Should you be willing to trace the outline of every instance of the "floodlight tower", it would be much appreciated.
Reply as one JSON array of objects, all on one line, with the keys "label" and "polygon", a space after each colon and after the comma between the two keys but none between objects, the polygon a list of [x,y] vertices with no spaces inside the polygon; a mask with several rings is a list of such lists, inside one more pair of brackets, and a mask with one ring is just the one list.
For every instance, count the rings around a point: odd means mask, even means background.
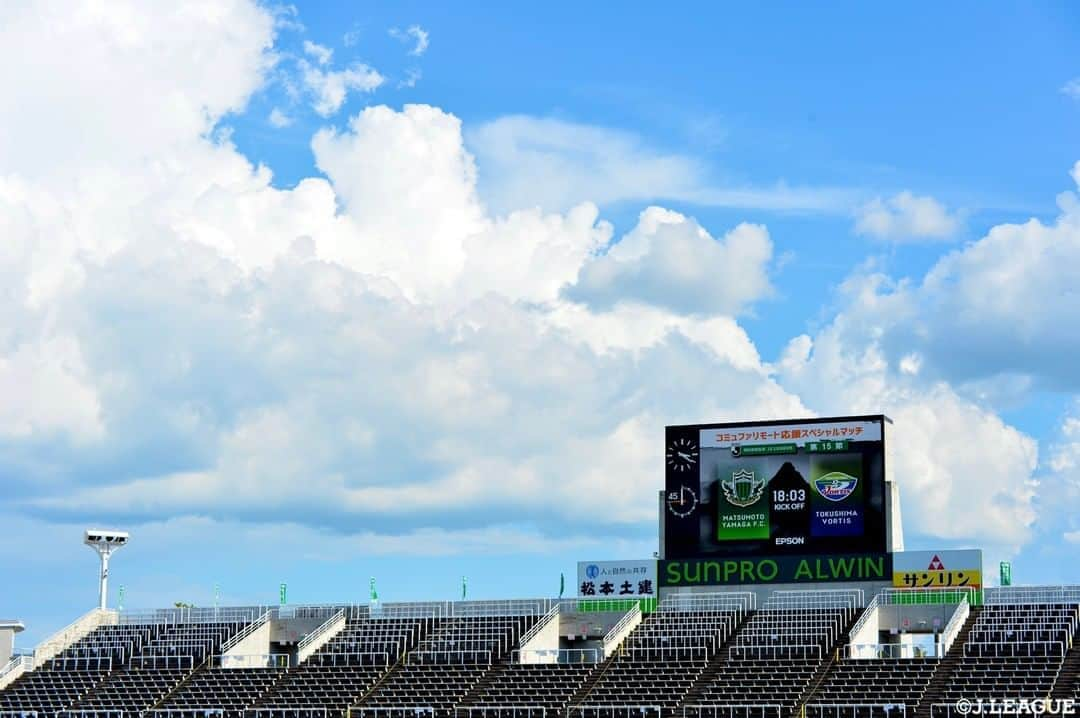
[{"label": "floodlight tower", "polygon": [[101,609],[105,609],[107,605],[107,587],[109,558],[114,551],[128,543],[129,535],[126,531],[89,529],[85,531],[84,543],[94,549],[100,557],[101,565],[99,596],[99,604]]}]

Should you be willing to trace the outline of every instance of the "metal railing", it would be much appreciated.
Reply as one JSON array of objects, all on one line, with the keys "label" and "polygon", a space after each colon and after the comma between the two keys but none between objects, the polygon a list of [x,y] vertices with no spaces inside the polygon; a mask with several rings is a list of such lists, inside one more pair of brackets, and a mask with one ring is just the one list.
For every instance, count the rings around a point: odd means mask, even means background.
[{"label": "metal railing", "polygon": [[226,711],[222,708],[160,708],[158,709],[152,709],[143,713],[141,718],[146,718],[149,716],[156,718],[223,718]]},{"label": "metal railing", "polygon": [[945,656],[951,648],[959,633],[970,615],[970,604],[967,596],[964,596],[942,631],[939,642],[941,658]]},{"label": "metal railing", "polygon": [[518,649],[511,652],[511,663],[520,664],[595,664],[600,662],[602,653],[601,649]]},{"label": "metal railing", "polygon": [[942,658],[937,643],[933,654],[928,654],[922,646],[909,643],[872,643],[870,644],[847,644],[844,650],[845,658],[852,660],[903,659]]},{"label": "metal railing", "polygon": [[[414,706],[412,707],[362,707],[351,709],[347,718],[434,718],[435,712],[432,706]],[[298,718],[306,718],[302,716]]]},{"label": "metal railing", "polygon": [[211,668],[218,669],[263,668],[288,668],[290,663],[290,655],[286,653],[263,653],[261,654],[240,654],[216,655],[211,662]]},{"label": "metal railing", "polygon": [[0,718],[39,718],[39,714],[38,711],[28,710],[12,710],[4,711],[0,710]]},{"label": "metal railing", "polygon": [[555,602],[547,613],[532,626],[520,639],[518,643],[519,647],[523,647],[546,627],[547,627],[552,620],[557,620],[561,612],[561,602]]},{"label": "metal railing", "polygon": [[55,669],[66,671],[111,671],[113,666],[113,662],[111,657],[62,657],[50,659],[50,666]]},{"label": "metal railing", "polygon": [[691,704],[683,707],[682,715],[686,718],[780,718],[785,711],[785,707],[778,704]]},{"label": "metal railing", "polygon": [[675,611],[679,612],[698,611],[722,611],[741,610],[747,612],[755,609],[757,602],[756,593],[741,591],[711,592],[707,593],[685,592],[670,594],[660,601],[657,608],[658,611]]},{"label": "metal railing", "polygon": [[635,604],[605,635],[601,642],[605,655],[610,655],[615,646],[623,640],[628,632],[632,624],[636,623],[640,623],[642,614],[639,605]]},{"label": "metal railing", "polygon": [[122,718],[125,714],[125,710],[103,709],[68,709],[58,711],[55,713],[56,718]]},{"label": "metal railing", "polygon": [[322,624],[316,628],[297,643],[297,663],[301,664],[313,653],[317,650],[346,625],[345,611],[343,609],[336,612]]},{"label": "metal railing", "polygon": [[268,610],[263,613],[254,621],[249,624],[243,629],[235,634],[229,639],[223,643],[220,650],[223,654],[228,652],[232,648],[261,628],[271,619],[272,611]]},{"label": "metal railing", "polygon": [[14,655],[0,670],[0,688],[11,680],[6,680],[10,674],[17,672],[20,674],[26,670],[32,669],[34,660],[32,655]]},{"label": "metal railing", "polygon": [[865,607],[859,618],[848,633],[849,642],[853,641],[860,631],[878,608],[881,601],[881,594],[879,593],[873,597],[869,603]]},{"label": "metal railing", "polygon": [[825,703],[815,703],[805,705],[805,718],[904,718],[907,714],[907,705],[903,703],[859,703],[847,704]]},{"label": "metal railing", "polygon": [[[384,651],[337,651],[328,653],[317,653],[318,665],[323,666],[347,665],[360,666],[387,666],[392,665],[391,654]],[[395,659],[399,656],[395,655]]]},{"label": "metal railing", "polygon": [[758,659],[785,658],[810,658],[821,660],[823,653],[822,645],[816,644],[786,644],[770,645],[759,644],[755,645],[740,645],[728,647],[728,658],[743,659],[751,658]]},{"label": "metal railing", "polygon": [[414,665],[456,664],[461,665],[490,665],[493,661],[493,652],[489,650],[478,649],[476,650],[413,650],[407,656],[407,663]]},{"label": "metal railing", "polygon": [[454,714],[455,718],[546,718],[546,708],[542,706],[498,705],[485,705],[481,706],[456,707]]},{"label": "metal railing", "polygon": [[1002,641],[998,642],[964,643],[964,655],[971,656],[1030,657],[1064,656],[1066,649],[1065,643],[1060,641],[1047,641],[1013,642]]},{"label": "metal railing", "polygon": [[1080,604],[1080,585],[1063,585],[1061,586],[1014,586],[989,588],[984,591],[984,604],[990,605],[1001,604]]},{"label": "metal railing", "polygon": [[656,705],[602,704],[588,704],[569,707],[566,714],[572,718],[620,718],[660,718],[662,706]]},{"label": "metal railing", "polygon": [[244,718],[328,718],[329,712],[326,708],[305,706],[307,707],[278,707],[268,708],[264,707],[244,709]]}]

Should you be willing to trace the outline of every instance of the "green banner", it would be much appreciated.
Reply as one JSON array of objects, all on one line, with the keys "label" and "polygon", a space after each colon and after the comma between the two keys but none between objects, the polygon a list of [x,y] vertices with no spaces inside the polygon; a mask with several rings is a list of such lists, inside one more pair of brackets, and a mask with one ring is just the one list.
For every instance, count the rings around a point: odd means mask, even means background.
[{"label": "green banner", "polygon": [[843,554],[829,556],[780,556],[769,558],[685,559],[660,561],[660,584],[665,587],[768,584],[855,581],[892,581],[891,554]]}]

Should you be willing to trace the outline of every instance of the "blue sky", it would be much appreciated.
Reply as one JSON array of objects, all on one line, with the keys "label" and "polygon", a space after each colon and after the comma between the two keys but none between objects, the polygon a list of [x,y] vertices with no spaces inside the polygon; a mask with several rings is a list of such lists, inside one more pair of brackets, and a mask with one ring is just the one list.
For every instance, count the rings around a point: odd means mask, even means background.
[{"label": "blue sky", "polygon": [[894,417],[909,548],[984,546],[989,561],[1012,559],[1017,582],[1069,582],[1080,533],[1080,374],[1077,370],[1080,262],[1080,12],[1073,3],[721,8],[632,5],[618,13],[571,4],[452,7],[431,3],[265,5],[207,0],[176,7],[120,2],[94,10],[79,4],[0,10],[0,61],[32,70],[0,80],[0,396],[0,514],[13,538],[0,551],[12,581],[0,594],[0,614],[27,621],[26,647],[93,605],[96,567],[79,534],[89,523],[127,526],[135,537],[113,566],[128,607],[211,601],[216,583],[224,602],[273,602],[284,580],[294,601],[364,600],[371,575],[385,600],[457,597],[464,574],[475,598],[551,594],[578,559],[638,557],[653,551],[665,423],[883,411]]}]

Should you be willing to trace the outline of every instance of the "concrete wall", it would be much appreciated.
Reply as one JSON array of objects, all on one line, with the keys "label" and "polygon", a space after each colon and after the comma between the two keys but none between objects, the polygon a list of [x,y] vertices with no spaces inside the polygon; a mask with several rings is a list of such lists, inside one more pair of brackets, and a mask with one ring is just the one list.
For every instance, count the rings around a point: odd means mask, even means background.
[{"label": "concrete wall", "polygon": [[526,643],[520,646],[521,650],[520,659],[522,663],[558,663],[558,651],[560,647],[561,627],[561,614],[556,614]]},{"label": "concrete wall", "polygon": [[8,663],[12,656],[14,648],[14,640],[15,630],[10,628],[0,629],[0,668]]},{"label": "concrete wall", "polygon": [[622,619],[625,614],[624,610],[610,612],[568,612],[560,614],[559,621],[559,627],[560,635],[568,639],[585,637],[592,638],[601,638]]},{"label": "concrete wall", "polygon": [[270,652],[271,621],[267,621],[223,654],[222,663],[222,668],[258,668],[267,666],[267,657]]},{"label": "concrete wall", "polygon": [[285,644],[295,644],[326,621],[328,617],[316,617],[312,618],[283,618],[270,620],[270,642]]},{"label": "concrete wall", "polygon": [[[864,645],[875,644],[879,642],[880,623],[881,613],[879,607],[876,606],[867,612],[864,623],[857,633],[851,636],[850,643],[857,645]],[[864,620],[861,616],[859,620]]]}]

